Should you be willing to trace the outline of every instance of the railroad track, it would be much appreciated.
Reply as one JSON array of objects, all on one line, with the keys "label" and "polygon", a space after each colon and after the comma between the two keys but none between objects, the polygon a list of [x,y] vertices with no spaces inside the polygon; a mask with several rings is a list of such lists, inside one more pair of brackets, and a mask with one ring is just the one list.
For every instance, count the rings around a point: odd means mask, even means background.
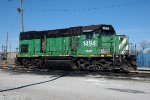
[{"label": "railroad track", "polygon": [[65,71],[67,70],[52,70],[48,69],[44,68],[46,69],[31,68],[27,68],[19,66],[15,67],[16,66],[6,66],[8,67],[4,66],[6,67],[0,67],[0,69],[7,71],[22,73],[34,73],[45,74],[56,73],[54,74],[60,73],[69,72],[69,75],[72,76],[81,76],[94,75],[92,76],[100,75],[107,76],[111,76],[118,77],[116,76],[131,77],[139,77],[150,78],[150,70],[140,69],[136,71],[128,72],[129,73],[125,72],[119,72],[113,73],[115,72],[101,71],[82,71],[74,70],[76,71],[70,70]]}]

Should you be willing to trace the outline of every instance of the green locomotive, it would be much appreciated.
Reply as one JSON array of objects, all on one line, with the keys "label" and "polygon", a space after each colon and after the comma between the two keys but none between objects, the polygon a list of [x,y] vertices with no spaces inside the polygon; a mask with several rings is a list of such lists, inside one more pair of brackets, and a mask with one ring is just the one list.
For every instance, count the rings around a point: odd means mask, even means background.
[{"label": "green locomotive", "polygon": [[44,67],[46,66],[52,68],[56,68],[58,64],[60,68],[64,68],[62,67],[69,67],[74,69],[93,70],[110,70],[119,69],[128,71],[137,69],[136,68],[135,60],[134,56],[129,55],[128,52],[129,52],[128,47],[128,37],[124,35],[116,35],[114,28],[110,25],[101,24],[99,25],[81,26],[62,29],[49,30],[43,31],[37,31],[21,32],[20,35],[19,47],[19,51],[16,58],[16,65],[21,65],[27,67],[33,66],[38,67]]}]

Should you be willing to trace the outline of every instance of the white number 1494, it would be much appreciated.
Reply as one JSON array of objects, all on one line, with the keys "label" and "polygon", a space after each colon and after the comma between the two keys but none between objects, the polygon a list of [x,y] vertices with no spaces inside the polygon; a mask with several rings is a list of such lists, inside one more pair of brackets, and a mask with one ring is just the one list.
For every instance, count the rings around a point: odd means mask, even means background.
[{"label": "white number 1494", "polygon": [[84,46],[96,46],[96,42],[94,41],[85,41],[83,42]]}]

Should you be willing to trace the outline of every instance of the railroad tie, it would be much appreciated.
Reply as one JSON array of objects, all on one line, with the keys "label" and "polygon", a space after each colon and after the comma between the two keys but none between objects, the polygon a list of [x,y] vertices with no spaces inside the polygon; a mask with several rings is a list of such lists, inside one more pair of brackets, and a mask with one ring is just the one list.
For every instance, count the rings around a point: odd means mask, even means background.
[{"label": "railroad tie", "polygon": [[1,64],[0,67],[3,69],[7,69],[8,67],[8,65],[6,64]]}]

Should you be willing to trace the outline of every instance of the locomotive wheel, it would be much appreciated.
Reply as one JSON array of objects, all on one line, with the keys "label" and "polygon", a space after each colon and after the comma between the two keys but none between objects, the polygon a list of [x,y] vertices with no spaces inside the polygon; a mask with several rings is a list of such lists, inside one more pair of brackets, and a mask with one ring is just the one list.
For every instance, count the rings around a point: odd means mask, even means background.
[{"label": "locomotive wheel", "polygon": [[38,67],[39,59],[35,59],[33,62],[34,62],[34,66]]},{"label": "locomotive wheel", "polygon": [[30,61],[26,59],[23,59],[22,61],[23,65],[25,68],[29,68]]},{"label": "locomotive wheel", "polygon": [[46,66],[44,61],[39,59],[36,61],[37,63],[38,68],[42,68]]},{"label": "locomotive wheel", "polygon": [[39,58],[38,60],[36,60],[38,68],[41,68],[42,66],[42,62]]},{"label": "locomotive wheel", "polygon": [[38,67],[37,64],[38,63],[34,60],[31,60],[31,68],[34,68]]},{"label": "locomotive wheel", "polygon": [[92,64],[94,68],[94,70],[102,70],[102,66],[100,62],[98,61],[92,61]]},{"label": "locomotive wheel", "polygon": [[80,69],[81,71],[84,65],[84,61],[85,60],[81,59],[77,61],[79,71]]},{"label": "locomotive wheel", "polygon": [[14,62],[15,66],[20,66],[21,65],[20,61],[17,61],[17,59],[14,59]]},{"label": "locomotive wheel", "polygon": [[77,61],[79,69],[80,70],[85,70],[89,69],[90,63],[90,62],[86,60],[80,59],[81,60]]},{"label": "locomotive wheel", "polygon": [[71,67],[73,70],[77,70],[78,68],[76,64],[77,63],[71,62]]},{"label": "locomotive wheel", "polygon": [[108,69],[109,71],[113,71],[113,66],[111,64],[110,67]]},{"label": "locomotive wheel", "polygon": [[35,64],[34,60],[31,60],[31,66],[35,66]]},{"label": "locomotive wheel", "polygon": [[87,70],[85,69],[90,69],[90,62],[89,61],[85,61],[83,68],[83,69]]}]

